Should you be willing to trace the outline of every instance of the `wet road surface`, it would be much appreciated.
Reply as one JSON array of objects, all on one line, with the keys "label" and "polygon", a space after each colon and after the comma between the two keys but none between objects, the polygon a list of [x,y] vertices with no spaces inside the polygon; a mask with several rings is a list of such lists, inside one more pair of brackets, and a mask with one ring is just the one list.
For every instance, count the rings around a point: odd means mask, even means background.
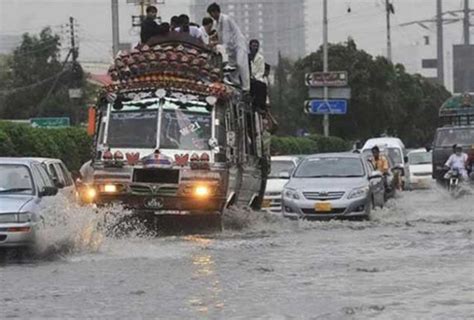
[{"label": "wet road surface", "polygon": [[52,205],[49,213],[52,218],[42,237],[37,257],[3,257],[0,268],[0,318],[82,319],[86,318],[119,319],[365,319],[474,319],[474,196],[468,196],[456,201],[440,190],[434,190],[407,192],[388,203],[386,208],[373,212],[372,220],[367,222],[339,221],[320,222],[290,221],[278,217],[241,210],[233,210],[226,213],[223,233],[209,235],[156,237],[130,234],[120,238],[105,236],[97,225],[97,216],[88,209],[66,208],[67,204]]}]

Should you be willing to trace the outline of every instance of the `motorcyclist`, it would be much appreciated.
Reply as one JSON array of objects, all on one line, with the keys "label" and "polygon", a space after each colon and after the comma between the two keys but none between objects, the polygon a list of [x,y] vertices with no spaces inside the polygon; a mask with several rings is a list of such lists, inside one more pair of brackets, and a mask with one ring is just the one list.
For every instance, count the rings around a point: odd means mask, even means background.
[{"label": "motorcyclist", "polygon": [[451,174],[451,171],[455,170],[458,171],[460,176],[463,181],[468,181],[468,174],[467,170],[468,160],[468,155],[462,151],[462,147],[458,145],[454,145],[453,148],[454,152],[445,163],[445,167],[449,169],[450,172],[446,173],[445,178],[448,179]]},{"label": "motorcyclist", "polygon": [[376,171],[380,171],[383,175],[383,181],[385,189],[388,190],[389,188],[388,181],[389,169],[389,165],[388,161],[384,155],[380,154],[380,150],[378,146],[375,146],[371,149],[372,153],[372,157],[371,161]]},{"label": "motorcyclist", "polygon": [[388,175],[389,171],[389,166],[388,161],[385,156],[380,154],[380,150],[378,146],[375,146],[371,149],[373,157],[371,160],[375,170],[380,171],[384,176]]}]

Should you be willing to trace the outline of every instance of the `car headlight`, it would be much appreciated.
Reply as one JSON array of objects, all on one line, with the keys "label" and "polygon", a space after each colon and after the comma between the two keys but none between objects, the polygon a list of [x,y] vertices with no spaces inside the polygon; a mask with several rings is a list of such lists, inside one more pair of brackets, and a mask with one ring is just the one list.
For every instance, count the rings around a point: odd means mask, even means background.
[{"label": "car headlight", "polygon": [[300,198],[300,197],[297,191],[293,189],[285,189],[283,193],[284,197],[286,198],[299,200]]},{"label": "car headlight", "polygon": [[20,223],[24,223],[32,221],[32,214],[28,212],[23,212],[25,213],[19,213],[18,216],[18,222]]},{"label": "car headlight", "polygon": [[25,213],[13,213],[1,214],[0,217],[0,223],[23,223],[30,222],[32,219],[32,214],[28,212],[23,212]]},{"label": "car headlight", "polygon": [[357,188],[352,190],[348,196],[348,199],[351,199],[365,197],[367,194],[369,190],[369,187],[365,186],[363,187]]}]

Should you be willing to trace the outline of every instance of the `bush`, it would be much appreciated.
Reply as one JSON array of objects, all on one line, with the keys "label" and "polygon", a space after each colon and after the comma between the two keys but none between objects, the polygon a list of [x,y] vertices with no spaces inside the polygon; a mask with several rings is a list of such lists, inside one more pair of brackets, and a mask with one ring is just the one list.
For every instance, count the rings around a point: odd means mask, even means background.
[{"label": "bush", "polygon": [[19,157],[34,157],[57,158],[61,159],[68,167],[72,172],[77,172],[82,164],[90,159],[92,140],[83,128],[72,127],[68,128],[55,129],[33,128],[28,125],[3,122],[0,122],[0,157],[14,156]]},{"label": "bush", "polygon": [[271,146],[271,151],[272,155],[295,154],[308,154],[332,152],[337,152],[348,151],[352,145],[348,142],[338,137],[326,137],[318,135],[313,135],[306,137],[278,137],[276,136],[272,137]]}]

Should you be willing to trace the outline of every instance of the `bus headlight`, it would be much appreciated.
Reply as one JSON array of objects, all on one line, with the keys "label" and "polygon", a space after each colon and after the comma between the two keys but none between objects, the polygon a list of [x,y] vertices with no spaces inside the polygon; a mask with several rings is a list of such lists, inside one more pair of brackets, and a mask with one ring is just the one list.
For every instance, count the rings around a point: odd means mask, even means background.
[{"label": "bus headlight", "polygon": [[107,184],[103,186],[103,192],[106,193],[116,193],[117,191],[117,186],[113,184]]},{"label": "bus headlight", "polygon": [[195,187],[193,191],[194,196],[198,198],[207,198],[210,196],[211,192],[210,188],[208,186],[204,185],[199,185]]}]

